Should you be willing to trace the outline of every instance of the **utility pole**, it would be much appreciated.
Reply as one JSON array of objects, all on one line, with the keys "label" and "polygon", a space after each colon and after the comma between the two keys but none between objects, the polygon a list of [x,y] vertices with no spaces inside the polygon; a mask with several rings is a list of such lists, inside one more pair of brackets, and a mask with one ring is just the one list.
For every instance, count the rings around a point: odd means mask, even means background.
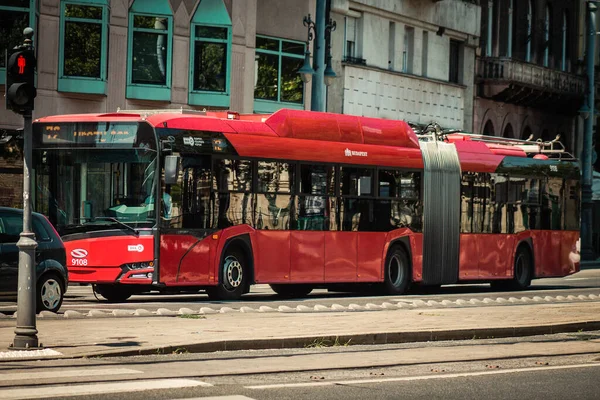
[{"label": "utility pole", "polygon": [[592,235],[593,231],[592,220],[592,208],[593,204],[592,197],[593,172],[592,163],[592,148],[594,123],[596,119],[595,109],[595,75],[594,66],[595,62],[596,16],[597,6],[595,1],[587,1],[587,26],[586,55],[586,66],[588,87],[586,91],[585,108],[588,116],[585,119],[581,158],[582,172],[582,202],[581,225],[581,261],[593,261],[595,258],[593,247]]},{"label": "utility pole", "polygon": [[36,326],[36,292],[35,251],[37,244],[32,228],[32,215],[30,193],[30,177],[32,158],[32,112],[34,108],[34,98],[36,97],[35,78],[36,61],[32,41],[34,30],[28,27],[23,32],[25,39],[23,45],[15,48],[8,60],[6,67],[6,108],[23,115],[24,123],[23,215],[23,229],[17,244],[19,251],[17,320],[14,340],[10,348],[16,350],[37,349],[39,345]]},{"label": "utility pole", "polygon": [[324,80],[325,60],[325,39],[326,17],[326,0],[317,0],[316,3],[315,28],[315,38],[313,50],[313,67],[314,73],[312,82],[311,105],[311,110],[316,111],[325,111],[325,84]]}]

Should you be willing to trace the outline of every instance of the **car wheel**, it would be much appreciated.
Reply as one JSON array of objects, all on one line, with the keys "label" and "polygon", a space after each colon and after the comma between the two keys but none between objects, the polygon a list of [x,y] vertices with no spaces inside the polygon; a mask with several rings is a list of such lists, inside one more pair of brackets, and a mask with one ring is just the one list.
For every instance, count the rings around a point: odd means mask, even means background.
[{"label": "car wheel", "polygon": [[409,260],[403,248],[399,246],[395,246],[390,249],[386,258],[386,262],[384,272],[385,273],[383,287],[383,293],[390,295],[397,295],[404,294],[409,288],[411,281],[411,272]]},{"label": "car wheel", "polygon": [[42,311],[58,312],[62,304],[64,297],[64,285],[61,279],[55,273],[46,273],[41,277],[37,283],[37,311],[38,313]]},{"label": "car wheel", "polygon": [[310,293],[313,289],[311,286],[295,284],[271,284],[270,286],[273,291],[282,297],[291,298],[300,298],[304,297]]},{"label": "car wheel", "polygon": [[219,269],[219,281],[217,286],[207,289],[207,293],[211,299],[218,300],[238,300],[246,291],[247,282],[249,273],[248,262],[243,251],[235,246],[231,246],[226,251],[221,265]]},{"label": "car wheel", "polygon": [[94,291],[99,294],[103,297],[108,301],[112,303],[118,303],[126,301],[133,294],[131,290],[127,288],[115,285],[97,284],[94,287]]}]

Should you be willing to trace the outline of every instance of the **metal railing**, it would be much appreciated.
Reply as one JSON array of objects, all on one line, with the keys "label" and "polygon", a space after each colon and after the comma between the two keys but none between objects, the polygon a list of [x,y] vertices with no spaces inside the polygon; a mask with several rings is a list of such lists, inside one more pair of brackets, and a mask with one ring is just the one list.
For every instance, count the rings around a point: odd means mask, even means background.
[{"label": "metal railing", "polygon": [[342,61],[343,62],[348,64],[361,65],[366,66],[366,59],[355,57],[345,56]]},{"label": "metal railing", "polygon": [[478,78],[491,80],[508,81],[522,84],[556,92],[579,94],[583,95],[585,91],[585,77],[536,65],[508,58],[483,57],[478,59],[476,73]]}]

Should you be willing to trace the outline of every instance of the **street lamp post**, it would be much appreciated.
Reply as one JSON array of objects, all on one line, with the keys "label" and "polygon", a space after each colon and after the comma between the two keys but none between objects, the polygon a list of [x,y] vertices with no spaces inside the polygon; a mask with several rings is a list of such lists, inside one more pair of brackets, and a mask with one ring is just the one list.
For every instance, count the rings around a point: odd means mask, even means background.
[{"label": "street lamp post", "polygon": [[[315,21],[312,21],[310,14],[303,20],[304,26],[307,26],[308,32],[304,64],[298,71],[304,83],[308,83],[312,79],[311,111],[326,111],[326,99],[325,92],[326,86],[330,86],[336,76],[331,64],[331,51],[330,40],[331,33],[336,27],[336,23],[331,19],[326,24],[326,0],[317,0]],[[310,41],[315,39],[314,46],[314,51],[313,66],[310,65],[310,54],[309,47]]]},{"label": "street lamp post", "polygon": [[592,235],[593,228],[592,223],[592,189],[593,179],[592,156],[593,130],[596,117],[595,108],[595,73],[594,69],[595,59],[596,17],[596,12],[597,8],[596,1],[587,1],[587,30],[588,35],[586,43],[586,66],[588,87],[586,91],[586,98],[582,113],[585,119],[581,158],[582,172],[582,203],[581,226],[581,257],[582,261],[592,261],[594,258]]}]

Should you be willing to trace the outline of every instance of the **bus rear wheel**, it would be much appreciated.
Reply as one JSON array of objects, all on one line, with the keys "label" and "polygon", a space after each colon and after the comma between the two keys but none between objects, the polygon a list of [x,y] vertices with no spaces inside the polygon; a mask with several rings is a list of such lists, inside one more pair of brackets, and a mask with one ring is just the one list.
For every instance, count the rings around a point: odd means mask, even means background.
[{"label": "bus rear wheel", "polygon": [[302,298],[308,295],[313,289],[311,286],[295,284],[270,284],[271,289],[281,297],[290,298]]},{"label": "bus rear wheel", "polygon": [[499,290],[525,290],[531,285],[531,281],[533,277],[533,264],[531,254],[528,248],[524,246],[519,246],[515,255],[513,275],[513,279],[509,280],[496,281],[491,283],[491,288]]},{"label": "bus rear wheel", "polygon": [[386,258],[384,273],[383,292],[389,295],[397,295],[404,294],[409,288],[411,281],[411,271],[408,257],[404,249],[399,246],[395,246],[390,249]]},{"label": "bus rear wheel", "polygon": [[102,284],[95,284],[94,287],[94,291],[99,294],[103,297],[108,301],[112,303],[118,303],[126,301],[133,293],[130,289],[116,285]]},{"label": "bus rear wheel", "polygon": [[247,282],[249,273],[248,262],[244,253],[237,247],[229,247],[224,254],[223,260],[219,269],[219,281],[217,286],[207,289],[207,293],[211,300],[238,300],[246,291]]}]

